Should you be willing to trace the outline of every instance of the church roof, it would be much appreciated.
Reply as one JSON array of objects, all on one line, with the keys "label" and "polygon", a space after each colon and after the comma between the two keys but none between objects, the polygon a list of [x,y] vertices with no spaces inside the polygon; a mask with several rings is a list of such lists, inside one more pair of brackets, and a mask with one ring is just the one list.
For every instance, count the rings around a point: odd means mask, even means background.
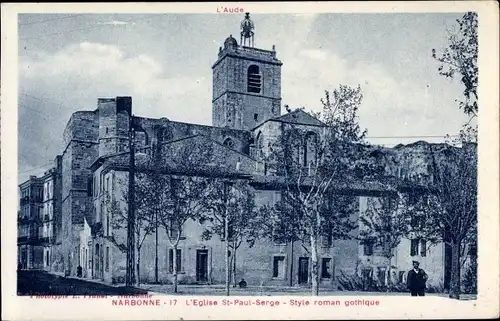
[{"label": "church roof", "polygon": [[[197,134],[170,140],[166,142],[162,143],[161,160],[161,164],[165,165],[165,169],[178,174],[187,174],[192,175],[197,173],[204,177],[207,172],[223,174],[242,175],[249,174],[255,170],[255,160],[248,155],[242,153],[204,135]],[[93,170],[100,166],[107,164],[113,166],[118,166],[127,167],[129,163],[129,159],[128,152],[101,157],[93,165]],[[152,164],[146,159],[140,161],[136,155],[136,170],[151,168]],[[146,154],[143,158],[147,158]]]},{"label": "church roof", "polygon": [[193,146],[194,141],[199,144],[207,146],[209,144],[215,146],[219,149],[224,149],[231,153],[235,153],[250,160],[255,161],[253,158],[246,154],[240,152],[221,143],[205,135],[201,134],[195,134],[193,135],[175,139],[165,143],[164,146],[176,144],[181,144],[183,142],[189,146]]},{"label": "church roof", "polygon": [[300,109],[297,109],[293,111],[283,115],[268,119],[264,121],[260,124],[252,129],[253,130],[261,126],[265,123],[269,121],[281,122],[285,123],[294,124],[306,125],[313,126],[326,127],[327,125],[315,117],[304,111]]},{"label": "church roof", "polygon": [[289,123],[302,124],[307,125],[320,126],[322,127],[327,125],[315,117],[306,112],[301,109],[296,109],[296,110],[288,113],[284,115],[273,118],[272,120],[277,121],[279,121]]},{"label": "church roof", "polygon": [[[368,195],[371,193],[396,193],[398,190],[406,187],[395,181],[375,180],[364,180],[350,179],[342,182],[338,181],[330,188],[333,192],[341,194],[344,193],[354,195]],[[251,176],[251,183],[262,187],[265,186],[275,189],[283,188],[286,184],[287,180],[285,177],[277,176],[269,176],[257,174]],[[314,178],[310,177],[304,177],[301,183],[304,187],[314,184]]]}]

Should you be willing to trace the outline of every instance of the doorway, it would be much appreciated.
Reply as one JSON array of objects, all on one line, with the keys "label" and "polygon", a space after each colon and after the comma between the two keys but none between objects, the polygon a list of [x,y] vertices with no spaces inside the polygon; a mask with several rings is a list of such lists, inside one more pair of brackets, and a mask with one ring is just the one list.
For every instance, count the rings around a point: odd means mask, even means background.
[{"label": "doorway", "polygon": [[96,244],[95,247],[95,256],[94,260],[95,264],[94,274],[94,278],[97,279],[101,278],[100,271],[101,273],[101,267],[100,253],[100,249],[99,244]]},{"label": "doorway", "polygon": [[21,250],[21,263],[22,269],[27,269],[28,253],[28,252],[26,247],[22,247]]},{"label": "doorway", "polygon": [[306,284],[308,283],[309,271],[308,267],[309,263],[309,258],[305,257],[301,257],[299,258],[298,275],[298,281],[299,285]]},{"label": "doorway", "polygon": [[197,250],[196,255],[196,281],[202,283],[208,282],[208,250]]}]

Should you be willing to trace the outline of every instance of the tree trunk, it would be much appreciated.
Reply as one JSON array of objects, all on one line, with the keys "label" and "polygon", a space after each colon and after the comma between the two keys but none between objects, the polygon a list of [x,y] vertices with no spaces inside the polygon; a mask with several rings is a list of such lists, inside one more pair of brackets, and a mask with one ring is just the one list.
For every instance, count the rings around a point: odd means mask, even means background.
[{"label": "tree trunk", "polygon": [[452,242],[451,246],[452,246],[451,253],[452,251],[451,262],[451,272],[450,289],[449,298],[459,299],[460,295],[460,257],[460,242]]},{"label": "tree trunk", "polygon": [[294,269],[293,271],[294,253],[294,243],[293,238],[290,243],[291,243],[290,248],[291,246],[290,255],[290,268],[289,283],[290,287],[293,286],[293,277]]},{"label": "tree trunk", "polygon": [[178,280],[177,261],[177,245],[176,243],[173,247],[173,279],[174,293],[177,293],[178,291]]},{"label": "tree trunk", "polygon": [[157,214],[156,212],[155,221],[155,283],[159,283],[158,272],[158,221]]},{"label": "tree trunk", "polygon": [[138,250],[137,260],[136,269],[135,284],[138,288],[140,285],[140,254]]},{"label": "tree trunk", "polygon": [[392,279],[391,271],[392,273],[391,262],[391,257],[388,257],[388,264],[386,268],[385,282],[386,288],[386,292],[390,292],[391,291],[392,281],[391,277]]},{"label": "tree trunk", "polygon": [[225,274],[226,272],[225,278],[226,276],[225,284],[226,296],[230,296],[230,274],[229,253],[229,247],[228,226],[228,221],[226,216],[225,225]]},{"label": "tree trunk", "polygon": [[312,295],[314,296],[318,296],[319,292],[319,288],[318,261],[318,248],[317,241],[318,241],[316,236],[314,236],[314,233],[311,233],[310,239],[311,243],[311,256],[312,262],[311,273]]},{"label": "tree trunk", "polygon": [[[136,260],[135,278],[134,283],[137,288],[140,284],[140,275],[139,271],[140,259],[140,248],[136,242],[135,244],[135,248],[134,248]],[[139,238],[137,235],[136,237],[137,243]]]},{"label": "tree trunk", "polygon": [[237,286],[236,275],[236,244],[233,249],[232,260],[232,275],[233,287],[235,287]]}]

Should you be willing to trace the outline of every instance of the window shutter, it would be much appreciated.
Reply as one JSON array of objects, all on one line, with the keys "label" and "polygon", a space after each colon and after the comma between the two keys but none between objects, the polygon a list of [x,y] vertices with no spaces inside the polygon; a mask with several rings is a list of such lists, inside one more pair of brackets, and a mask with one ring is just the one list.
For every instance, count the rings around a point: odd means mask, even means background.
[{"label": "window shutter", "polygon": [[426,255],[427,248],[426,245],[426,241],[425,239],[421,239],[420,242],[420,255],[423,257],[427,256]]},{"label": "window shutter", "polygon": [[418,239],[412,239],[411,241],[410,256],[414,256],[417,255],[418,249]]}]

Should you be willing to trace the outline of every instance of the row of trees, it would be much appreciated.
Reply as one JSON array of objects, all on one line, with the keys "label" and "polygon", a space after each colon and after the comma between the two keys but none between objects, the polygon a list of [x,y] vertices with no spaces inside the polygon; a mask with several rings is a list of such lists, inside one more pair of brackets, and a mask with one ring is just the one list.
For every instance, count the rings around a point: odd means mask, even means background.
[{"label": "row of trees", "polygon": [[[136,204],[135,221],[135,284],[140,285],[140,277],[141,249],[146,238],[161,231],[165,232],[170,246],[173,250],[172,261],[172,280],[174,293],[178,291],[178,248],[186,222],[191,221],[201,223],[205,227],[201,238],[207,240],[215,236],[219,236],[226,246],[226,252],[233,254],[226,258],[226,289],[229,294],[230,273],[232,272],[233,286],[236,286],[236,252],[245,240],[252,247],[257,238],[261,236],[263,231],[258,229],[260,220],[265,215],[260,215],[255,202],[253,189],[249,185],[247,181],[184,175],[173,175],[162,173],[159,166],[155,171],[136,173],[135,198]],[[123,204],[128,204],[128,193],[122,191],[119,195],[105,194],[105,211],[109,211],[112,230],[111,240],[124,254],[127,250],[125,240],[117,235],[124,232],[128,222],[127,211]],[[117,182],[118,186],[125,182]]]}]

